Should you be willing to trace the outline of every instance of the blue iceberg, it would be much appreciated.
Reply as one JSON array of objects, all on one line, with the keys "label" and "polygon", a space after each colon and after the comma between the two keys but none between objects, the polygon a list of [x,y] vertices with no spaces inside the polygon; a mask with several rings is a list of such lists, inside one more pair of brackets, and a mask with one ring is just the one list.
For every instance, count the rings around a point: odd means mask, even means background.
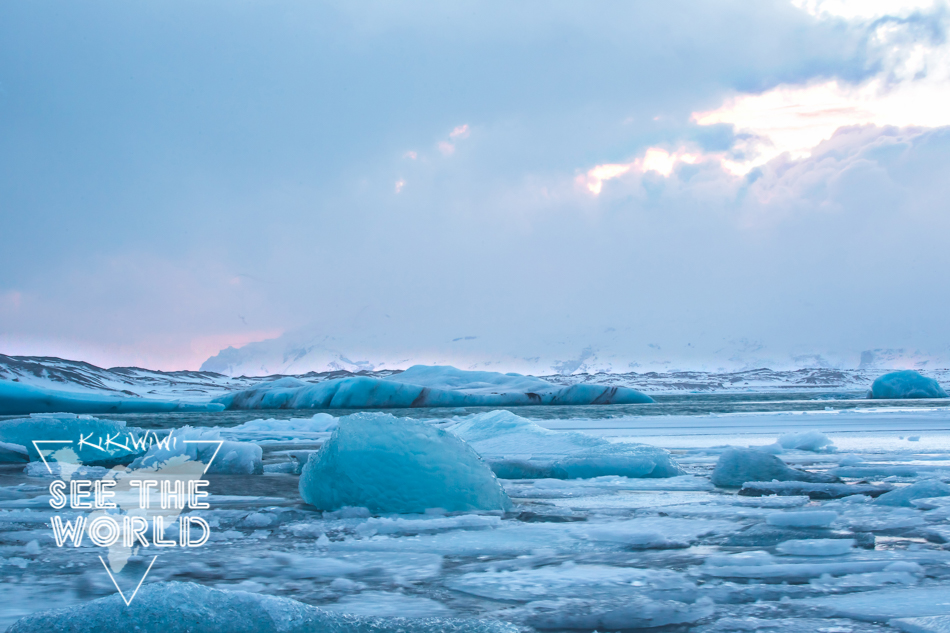
[{"label": "blue iceberg", "polygon": [[299,488],[303,500],[321,510],[332,511],[348,506],[364,507],[375,513],[420,513],[437,507],[447,511],[505,511],[511,507],[510,501],[492,471],[466,443],[452,433],[415,420],[378,413],[363,413],[343,417],[331,437],[319,451],[310,456],[301,473]]},{"label": "blue iceberg", "polygon": [[21,618],[8,629],[8,633],[46,633],[52,631],[68,631],[72,633],[99,633],[115,631],[135,631],[139,633],[309,633],[315,631],[331,633],[517,633],[518,629],[510,624],[485,620],[429,618],[425,619],[368,617],[334,613],[287,598],[238,591],[220,590],[189,582],[161,582],[143,585],[129,606],[116,594],[72,607],[39,612]]},{"label": "blue iceberg", "polygon": [[502,410],[469,416],[449,428],[463,439],[487,461],[497,476],[506,479],[547,478],[566,479],[587,478],[611,475],[639,478],[664,478],[687,474],[675,462],[668,451],[654,446],[629,443],[614,443],[599,437],[573,431],[552,431],[510,412]]},{"label": "blue iceberg", "polygon": [[821,473],[812,473],[791,468],[776,456],[765,451],[753,449],[729,448],[722,453],[715,466],[711,478],[712,483],[719,487],[741,487],[748,482],[797,481],[815,483],[840,483],[840,479],[834,476]]},{"label": "blue iceberg", "polygon": [[947,398],[948,394],[935,379],[928,378],[913,370],[905,370],[889,373],[879,377],[872,383],[872,387],[868,395],[873,399],[909,399],[932,398]]},{"label": "blue iceberg", "polygon": [[383,378],[360,376],[331,380],[314,384],[294,378],[283,378],[220,397],[212,401],[230,409],[351,409],[384,408],[555,405],[638,404],[654,402],[649,396],[630,388],[583,384],[560,386],[531,376],[459,370],[453,367],[433,366],[415,366],[403,372]]},{"label": "blue iceberg", "polygon": [[110,413],[137,413],[195,411],[213,411],[224,410],[221,404],[190,403],[177,401],[167,401],[142,398],[123,398],[102,394],[55,390],[38,387],[0,379],[0,415],[27,415],[33,413],[50,413],[63,412],[83,414]]}]

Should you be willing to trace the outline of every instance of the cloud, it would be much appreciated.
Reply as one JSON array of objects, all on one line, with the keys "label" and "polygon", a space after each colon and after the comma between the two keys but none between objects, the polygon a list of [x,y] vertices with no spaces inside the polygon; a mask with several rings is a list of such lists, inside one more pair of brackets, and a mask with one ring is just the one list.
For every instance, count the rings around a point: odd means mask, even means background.
[{"label": "cloud", "polygon": [[701,125],[730,124],[740,139],[734,150],[735,171],[743,174],[787,151],[794,159],[804,157],[841,127],[855,125],[938,127],[950,124],[950,110],[944,105],[950,101],[950,42],[931,30],[935,25],[941,33],[948,25],[945,15],[937,14],[938,24],[897,18],[914,12],[944,5],[940,3],[921,1],[895,2],[856,2],[841,0],[813,0],[799,3],[812,13],[823,17],[842,16],[863,24],[868,19],[890,16],[869,24],[869,42],[878,72],[858,84],[837,80],[810,82],[804,85],[781,85],[761,93],[740,94],[731,98],[715,110],[693,113],[692,120]]},{"label": "cloud", "polygon": [[595,197],[601,193],[604,182],[620,177],[633,170],[643,173],[652,171],[664,176],[669,176],[672,172],[677,163],[693,164],[699,161],[700,157],[697,153],[684,150],[678,150],[672,153],[660,148],[653,147],[646,150],[643,157],[626,164],[609,164],[597,165],[576,179],[578,183],[586,187]]},{"label": "cloud", "polygon": [[[0,4],[0,199],[7,242],[0,251],[4,289],[23,293],[19,309],[0,308],[0,347],[25,353],[80,354],[103,364],[143,363],[165,368],[199,366],[191,341],[225,345],[239,334],[285,332],[280,338],[339,352],[333,362],[420,359],[518,369],[518,358],[550,363],[579,358],[590,347],[601,366],[694,366],[820,356],[847,361],[854,350],[883,348],[932,350],[944,345],[935,315],[946,313],[931,271],[947,268],[938,239],[945,231],[947,149],[939,133],[915,113],[914,129],[891,129],[897,119],[875,115],[881,95],[934,83],[933,101],[942,101],[939,11],[877,22],[808,13],[785,2],[538,4],[325,5],[292,1],[281,11],[254,4],[169,2],[88,10],[64,0],[48,4]],[[782,136],[773,101],[798,103],[795,127],[821,121],[806,142]],[[841,100],[875,114],[855,128],[829,118]],[[480,334],[458,351],[442,347],[465,331]],[[717,113],[721,123],[700,126],[692,113]],[[743,340],[762,342],[760,351],[731,344]]]}]

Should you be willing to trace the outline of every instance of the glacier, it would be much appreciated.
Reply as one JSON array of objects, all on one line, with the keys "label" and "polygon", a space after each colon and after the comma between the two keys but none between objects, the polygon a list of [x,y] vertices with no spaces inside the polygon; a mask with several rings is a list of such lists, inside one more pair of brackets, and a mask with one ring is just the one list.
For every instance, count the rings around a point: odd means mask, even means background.
[{"label": "glacier", "polygon": [[211,411],[224,410],[221,404],[171,401],[137,397],[120,397],[97,392],[86,393],[51,389],[10,381],[0,380],[0,415],[23,415],[33,413],[48,413],[63,412],[88,414],[101,413],[138,413],[161,412]]},{"label": "glacier", "polygon": [[639,404],[652,403],[653,399],[638,391],[625,387],[580,384],[560,386],[535,377],[491,372],[466,371],[444,366],[414,366],[403,372],[384,377],[356,376],[325,381],[313,384],[288,376],[216,398],[212,401],[229,409],[342,409],[495,406],[623,404]]},{"label": "glacier", "polygon": [[299,483],[300,493],[305,502],[321,510],[332,511],[347,507],[363,507],[374,513],[420,513],[437,508],[448,512],[483,511],[505,511],[511,509],[511,502],[493,473],[472,448],[452,433],[423,422],[379,413],[363,413],[343,417],[330,438],[317,453],[311,455],[302,470]]},{"label": "glacier", "polygon": [[872,384],[869,397],[873,399],[910,399],[933,398],[947,398],[948,394],[935,379],[926,377],[914,370],[905,370],[903,371],[891,372],[877,378]]},{"label": "glacier", "polygon": [[324,631],[328,633],[517,633],[517,628],[510,624],[483,620],[428,618],[423,619],[367,617],[335,613],[287,598],[238,591],[214,589],[190,582],[164,582],[144,585],[128,607],[117,594],[74,607],[37,612],[21,619],[8,629],[8,633],[35,633],[53,631],[68,631],[72,633],[102,633],[106,631],[138,631],[145,633],[307,633],[314,631]]},{"label": "glacier", "polygon": [[496,475],[505,479],[549,478],[558,479],[588,478],[612,475],[634,478],[658,478],[675,477],[685,474],[666,450],[652,446],[630,443],[616,443],[580,432],[548,430],[529,420],[507,411],[502,410],[478,414],[463,419],[447,427],[464,440],[489,463]]}]

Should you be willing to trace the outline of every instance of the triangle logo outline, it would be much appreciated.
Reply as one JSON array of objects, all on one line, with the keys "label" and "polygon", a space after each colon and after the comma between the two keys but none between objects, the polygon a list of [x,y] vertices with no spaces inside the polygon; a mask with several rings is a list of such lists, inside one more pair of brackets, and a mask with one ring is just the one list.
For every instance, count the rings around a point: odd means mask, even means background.
[{"label": "triangle logo outline", "polygon": [[108,565],[100,554],[99,558],[106,570],[109,576],[117,590],[120,596],[128,607],[134,599],[139,589],[140,588],[158,556],[159,555],[155,555],[136,587],[131,596],[127,600]]}]

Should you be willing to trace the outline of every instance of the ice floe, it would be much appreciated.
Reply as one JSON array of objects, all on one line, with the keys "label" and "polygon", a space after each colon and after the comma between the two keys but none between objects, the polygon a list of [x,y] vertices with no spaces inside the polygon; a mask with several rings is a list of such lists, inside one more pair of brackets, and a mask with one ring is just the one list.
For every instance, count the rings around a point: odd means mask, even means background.
[{"label": "ice floe", "polygon": [[588,434],[571,431],[550,431],[529,420],[507,411],[502,410],[469,416],[448,427],[471,446],[487,461],[498,476],[505,479],[551,478],[560,479],[589,478],[613,475],[631,478],[664,478],[684,475],[685,471],[677,465],[668,451],[652,446],[630,443],[616,443]]}]

